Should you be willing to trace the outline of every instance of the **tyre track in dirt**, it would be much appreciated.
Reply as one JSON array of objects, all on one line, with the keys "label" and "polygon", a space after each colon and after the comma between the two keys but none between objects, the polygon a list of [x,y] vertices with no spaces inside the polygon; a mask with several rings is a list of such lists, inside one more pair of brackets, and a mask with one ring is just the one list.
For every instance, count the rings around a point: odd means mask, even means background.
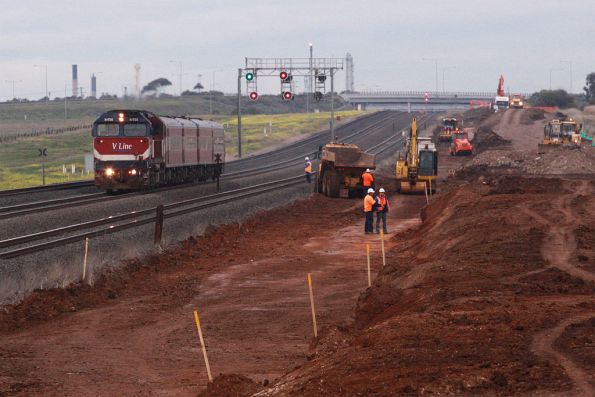
[{"label": "tyre track in dirt", "polygon": [[[579,268],[573,264],[572,253],[576,252],[577,244],[572,231],[578,224],[579,216],[573,213],[571,206],[572,200],[581,195],[593,194],[589,184],[582,180],[576,191],[571,194],[564,195],[552,202],[553,212],[562,214],[564,218],[557,221],[552,221],[523,205],[520,210],[534,219],[542,226],[548,230],[548,234],[542,246],[542,255],[550,264],[546,268],[526,273],[515,277],[516,280],[534,274],[539,273],[551,268],[556,268],[571,275],[587,282],[591,281],[595,282],[595,274]],[[595,316],[595,312],[589,312],[570,317],[560,322],[553,328],[547,329],[535,335],[531,347],[532,351],[538,355],[558,363],[562,366],[567,374],[572,380],[576,389],[576,396],[586,396],[595,395],[595,389],[589,384],[591,377],[563,353],[552,348],[555,342],[569,326],[585,321]]]}]

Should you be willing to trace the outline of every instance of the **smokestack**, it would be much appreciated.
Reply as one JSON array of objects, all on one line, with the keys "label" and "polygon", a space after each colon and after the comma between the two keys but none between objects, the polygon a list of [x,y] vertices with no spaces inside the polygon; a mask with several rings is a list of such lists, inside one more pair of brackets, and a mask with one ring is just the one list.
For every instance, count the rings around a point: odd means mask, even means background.
[{"label": "smokestack", "polygon": [[72,66],[72,96],[74,97],[78,97],[78,76],[77,65],[75,64],[73,65]]},{"label": "smokestack", "polygon": [[91,80],[91,97],[97,98],[96,85],[96,76],[93,74],[92,73]]}]

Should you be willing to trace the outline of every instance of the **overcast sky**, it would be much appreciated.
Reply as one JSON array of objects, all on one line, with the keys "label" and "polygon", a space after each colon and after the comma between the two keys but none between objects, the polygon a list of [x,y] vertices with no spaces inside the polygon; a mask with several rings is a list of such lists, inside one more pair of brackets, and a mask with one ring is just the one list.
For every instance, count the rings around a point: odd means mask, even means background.
[{"label": "overcast sky", "polygon": [[[40,98],[45,93],[45,68],[33,65],[47,65],[49,90],[53,97],[71,93],[71,64],[79,64],[79,84],[89,93],[91,72],[98,75],[98,92],[122,94],[123,86],[134,88],[134,64],[141,64],[141,84],[158,77],[165,77],[175,83],[170,92],[179,92],[179,68],[182,63],[183,89],[192,88],[201,73],[203,86],[227,92],[236,92],[237,68],[243,66],[244,57],[308,57],[308,41],[313,43],[315,57],[344,57],[348,51],[354,56],[356,90],[435,90],[435,63],[424,58],[438,58],[438,88],[442,91],[443,77],[445,90],[495,91],[499,74],[503,73],[510,91],[529,92],[549,87],[551,72],[553,88],[570,89],[569,64],[560,61],[572,61],[574,91],[578,92],[584,84],[586,74],[595,70],[595,0],[498,0],[490,1],[468,0],[356,0],[303,0],[297,1],[237,0],[171,0],[167,1],[87,0],[0,0],[0,101],[12,98],[13,80],[17,97]],[[278,80],[260,81],[261,90],[278,91]],[[345,73],[339,72],[337,90],[345,89]]]}]

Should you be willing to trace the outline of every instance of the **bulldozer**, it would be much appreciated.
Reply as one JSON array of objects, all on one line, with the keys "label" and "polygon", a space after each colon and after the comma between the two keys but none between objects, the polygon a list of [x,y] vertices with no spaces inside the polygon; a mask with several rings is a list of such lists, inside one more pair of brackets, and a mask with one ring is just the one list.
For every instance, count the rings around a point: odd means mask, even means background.
[{"label": "bulldozer", "polygon": [[363,193],[364,189],[362,183],[361,176],[366,169],[375,169],[375,155],[363,152],[356,144],[337,143],[327,143],[319,152],[319,167],[317,175],[317,191],[329,197],[351,198],[356,197],[363,197]]},{"label": "bulldozer", "polygon": [[455,131],[452,136],[452,142],[449,148],[449,153],[451,156],[466,155],[473,155],[473,146],[470,142],[468,137],[468,133],[465,131]]},{"label": "bulldozer", "polygon": [[427,189],[433,193],[436,191],[436,185],[438,169],[438,152],[430,138],[417,137],[417,125],[416,118],[413,118],[408,137],[405,144],[406,150],[404,157],[400,152],[395,167],[397,187],[397,191],[403,193],[423,193]]},{"label": "bulldozer", "polygon": [[544,128],[544,138],[543,143],[538,144],[538,153],[542,154],[557,147],[564,146],[580,145],[581,139],[578,124],[571,118],[564,120],[555,119],[547,123]]},{"label": "bulldozer", "polygon": [[451,141],[453,132],[458,131],[459,129],[459,123],[457,119],[452,117],[450,118],[443,118],[442,120],[443,124],[442,128],[440,132],[439,139],[440,141],[449,142]]}]

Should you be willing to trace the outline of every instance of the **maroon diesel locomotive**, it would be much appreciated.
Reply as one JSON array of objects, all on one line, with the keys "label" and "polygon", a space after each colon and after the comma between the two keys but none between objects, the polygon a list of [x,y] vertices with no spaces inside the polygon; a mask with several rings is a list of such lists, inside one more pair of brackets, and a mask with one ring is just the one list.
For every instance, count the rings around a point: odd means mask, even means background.
[{"label": "maroon diesel locomotive", "polygon": [[159,116],[147,111],[137,110],[113,110],[103,114],[93,123],[95,184],[99,188],[107,191],[151,188],[164,185],[206,180],[210,178],[214,179],[222,173],[225,160],[225,147],[223,126],[217,123],[195,118]]}]

